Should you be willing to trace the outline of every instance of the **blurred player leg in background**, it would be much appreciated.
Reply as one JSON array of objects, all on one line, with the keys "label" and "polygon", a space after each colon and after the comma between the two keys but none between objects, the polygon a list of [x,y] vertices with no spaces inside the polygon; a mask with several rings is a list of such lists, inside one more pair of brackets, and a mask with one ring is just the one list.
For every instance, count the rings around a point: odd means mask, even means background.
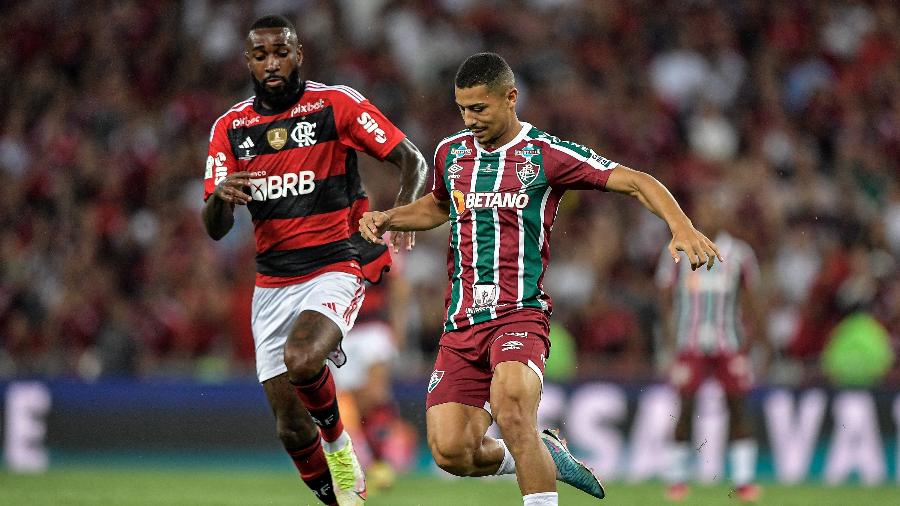
[{"label": "blurred player leg in background", "polygon": [[[348,363],[339,369],[333,368],[344,420],[357,444],[357,453],[366,471],[370,490],[385,489],[393,484],[396,472],[406,471],[413,465],[416,451],[416,430],[401,418],[392,391],[391,370],[403,340],[410,289],[401,271],[403,257],[394,254],[394,265],[391,272],[384,275],[381,283],[367,287],[367,296],[354,327],[343,342],[343,348],[348,357]],[[356,419],[351,421],[347,413],[354,413]]]}]

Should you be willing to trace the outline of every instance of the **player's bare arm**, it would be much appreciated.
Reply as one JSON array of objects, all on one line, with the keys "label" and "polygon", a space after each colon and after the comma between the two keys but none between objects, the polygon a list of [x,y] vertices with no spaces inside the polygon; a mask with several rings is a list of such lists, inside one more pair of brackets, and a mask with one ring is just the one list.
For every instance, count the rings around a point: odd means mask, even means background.
[{"label": "player's bare arm", "polygon": [[235,205],[245,205],[251,201],[251,197],[243,189],[250,186],[250,173],[244,170],[227,175],[216,187],[213,193],[207,201],[203,210],[203,221],[208,234],[213,240],[218,240],[225,236],[234,224],[233,210]]},{"label": "player's bare arm", "polygon": [[716,245],[708,238],[694,227],[669,191],[657,180],[648,174],[620,165],[613,169],[606,184],[608,190],[632,196],[638,199],[645,207],[665,221],[669,227],[673,237],[669,244],[668,249],[674,261],[679,262],[678,251],[685,251],[693,271],[705,264],[708,270],[712,268],[716,259],[724,260]]},{"label": "player's bare arm", "polygon": [[385,244],[381,236],[387,231],[413,231],[430,230],[448,221],[450,201],[438,201],[432,192],[410,204],[398,207],[385,211],[374,211],[365,213],[359,221],[361,234],[363,238],[370,242],[378,244]]},{"label": "player's bare arm", "polygon": [[[399,168],[401,186],[395,201],[395,207],[410,204],[421,196],[423,191],[428,169],[424,156],[409,139],[403,139],[398,145],[394,147],[385,159]],[[405,242],[407,251],[415,245],[415,236],[414,231],[403,231],[391,235],[391,243],[394,251],[398,252],[401,245]]]}]

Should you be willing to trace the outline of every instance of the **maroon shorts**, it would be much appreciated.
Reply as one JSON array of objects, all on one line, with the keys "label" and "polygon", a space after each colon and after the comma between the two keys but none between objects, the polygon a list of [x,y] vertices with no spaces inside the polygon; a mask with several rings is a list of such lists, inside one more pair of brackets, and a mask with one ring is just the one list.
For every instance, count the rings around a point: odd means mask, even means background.
[{"label": "maroon shorts", "polygon": [[426,402],[426,409],[439,404],[454,402],[489,410],[490,388],[493,371],[497,364],[508,361],[521,362],[534,370],[543,382],[543,372],[550,345],[548,337],[549,331],[549,319],[544,313],[536,310],[519,310],[493,320],[455,331],[446,332],[442,335],[433,373],[429,381]]},{"label": "maroon shorts", "polygon": [[738,395],[746,393],[752,387],[753,379],[750,361],[745,354],[735,352],[712,355],[705,355],[693,353],[679,353],[670,373],[670,382],[681,394],[690,395],[696,393],[703,381],[707,378],[711,377],[717,380],[726,394],[731,395]]}]

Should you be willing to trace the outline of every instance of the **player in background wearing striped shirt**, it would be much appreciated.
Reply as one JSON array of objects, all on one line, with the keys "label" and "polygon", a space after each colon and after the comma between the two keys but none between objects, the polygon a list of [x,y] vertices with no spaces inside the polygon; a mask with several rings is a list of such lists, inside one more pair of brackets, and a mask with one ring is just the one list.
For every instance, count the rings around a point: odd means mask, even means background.
[{"label": "player in background wearing striped shirt", "polygon": [[[748,244],[730,235],[722,226],[731,219],[727,193],[707,191],[703,205],[696,206],[695,222],[714,237],[721,253],[730,260],[712,271],[692,270],[671,263],[665,251],[661,256],[656,276],[656,283],[662,291],[664,331],[663,361],[673,360],[668,370],[669,382],[679,393],[680,411],[675,431],[675,441],[667,452],[664,476],[667,483],[666,496],[671,501],[683,501],[689,493],[688,482],[694,452],[690,443],[693,433],[694,399],[701,384],[708,378],[716,379],[724,391],[729,423],[729,440],[728,461],[737,498],[746,501],[756,501],[761,491],[755,483],[757,443],[753,436],[743,399],[753,383],[752,367],[748,354],[750,345],[759,344],[763,353],[763,365],[767,364],[771,351],[762,323],[759,290],[759,268],[753,251]],[[751,332],[748,340],[744,332],[745,325]]]},{"label": "player in background wearing striped shirt", "polygon": [[[206,203],[202,214],[207,233],[217,241],[233,227],[235,205],[246,205],[255,224],[257,277],[252,306],[252,321],[258,376],[276,418],[276,431],[304,481],[324,504],[361,505],[366,496],[365,478],[339,415],[333,378],[325,362],[328,357],[339,367],[346,360],[339,344],[352,327],[364,296],[363,278],[376,282],[391,258],[384,244],[374,249],[356,233],[356,223],[368,205],[355,164],[358,150],[399,167],[401,187],[395,203],[408,204],[421,195],[428,167],[421,153],[379,110],[355,90],[345,86],[330,86],[298,78],[303,55],[293,23],[280,16],[266,16],[253,23],[246,40],[246,60],[257,95],[236,105],[218,119],[212,127],[205,179]],[[415,236],[403,233],[393,239],[395,250],[403,241],[411,248]]]},{"label": "player in background wearing striped shirt", "polygon": [[[544,362],[550,351],[548,332],[551,298],[542,290],[542,281],[549,259],[549,236],[560,198],[567,189],[594,189],[631,195],[667,222],[674,237],[668,246],[673,261],[679,262],[678,251],[684,251],[692,267],[712,267],[718,254],[716,245],[693,227],[669,192],[655,178],[612,162],[579,144],[558,139],[518,119],[515,110],[518,95],[512,70],[500,56],[489,52],[471,56],[459,67],[455,80],[455,99],[466,129],[443,140],[436,149],[434,191],[409,205],[364,214],[359,225],[364,238],[381,245],[384,231],[428,230],[450,220],[451,229],[448,265],[447,317],[426,399],[428,442],[437,465],[458,476],[481,476],[516,473],[525,506],[557,505],[557,478],[601,499],[606,494],[595,475],[572,456],[556,431],[537,432],[537,411],[542,391]],[[485,435],[492,421],[498,423],[503,439],[493,439]]]}]

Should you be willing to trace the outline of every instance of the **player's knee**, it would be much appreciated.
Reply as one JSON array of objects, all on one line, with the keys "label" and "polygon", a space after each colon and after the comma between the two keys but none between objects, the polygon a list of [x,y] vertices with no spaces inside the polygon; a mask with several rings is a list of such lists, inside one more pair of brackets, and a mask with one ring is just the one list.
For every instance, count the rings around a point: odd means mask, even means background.
[{"label": "player's knee", "polygon": [[507,439],[514,438],[521,434],[535,432],[536,428],[534,422],[533,417],[528,415],[521,405],[517,403],[509,403],[493,411],[495,420],[500,429],[502,435]]},{"label": "player's knee", "polygon": [[304,382],[314,377],[322,370],[323,362],[315,357],[296,346],[286,346],[284,352],[284,358],[288,373],[288,377],[291,382],[295,384]]},{"label": "player's knee", "polygon": [[454,441],[434,439],[430,439],[429,444],[435,463],[442,469],[456,476],[469,476],[474,470],[474,448],[470,448],[458,441]]},{"label": "player's knee", "polygon": [[305,447],[318,436],[318,429],[311,421],[307,424],[300,420],[293,420],[285,422],[278,420],[276,430],[278,437],[286,448],[301,448]]}]

